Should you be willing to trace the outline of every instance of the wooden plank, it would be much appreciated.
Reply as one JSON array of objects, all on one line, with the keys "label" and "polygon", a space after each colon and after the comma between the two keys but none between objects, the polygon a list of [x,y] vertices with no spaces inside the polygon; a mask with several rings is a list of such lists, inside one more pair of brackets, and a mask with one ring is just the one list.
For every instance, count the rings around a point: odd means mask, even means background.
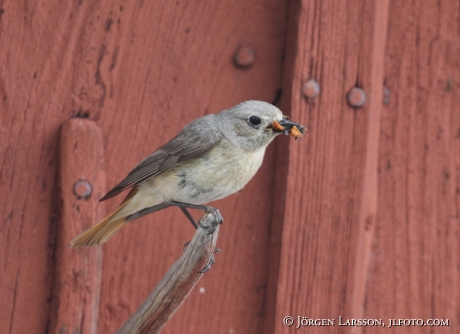
[{"label": "wooden plank", "polygon": [[[299,18],[298,38],[291,97],[292,117],[308,126],[309,134],[302,143],[290,143],[289,148],[287,191],[279,197],[285,201],[284,223],[275,316],[275,333],[283,333],[293,330],[281,322],[285,316],[292,316],[296,321],[293,326],[297,326],[297,316],[304,316],[312,319],[325,318],[338,320],[338,316],[349,317],[363,314],[364,292],[359,290],[366,277],[373,233],[366,221],[375,212],[377,189],[377,173],[379,125],[383,83],[382,77],[385,39],[386,9],[387,2],[363,1],[346,2],[340,1],[302,1]],[[347,102],[347,94],[352,87],[360,87],[366,92],[367,100],[363,108],[353,108]],[[302,95],[302,84],[310,79],[315,79],[322,89],[318,97],[309,99]],[[334,327],[315,327],[315,332],[349,332],[351,328],[338,327],[337,322]]]},{"label": "wooden plank", "polygon": [[412,327],[410,333],[458,332],[460,320],[459,232],[460,115],[458,111],[460,86],[460,40],[458,29],[460,4],[455,1],[431,1],[418,3],[391,1],[390,5],[385,65],[385,81],[390,93],[390,101],[383,109],[379,161],[379,196],[376,232],[369,278],[373,283],[367,287],[367,314],[375,314],[387,318],[414,318],[418,319],[441,318],[450,320],[450,327]]},{"label": "wooden plank", "polygon": [[[290,138],[282,136],[275,141],[274,145],[276,149],[276,160],[274,161],[275,175],[273,186],[274,199],[271,211],[272,217],[271,216],[269,247],[269,260],[267,275],[267,286],[265,300],[265,317],[263,329],[263,333],[273,333],[275,327],[275,323],[279,321],[276,317],[278,282],[279,276],[281,251],[285,209],[286,205],[285,196],[287,189],[287,180],[289,160],[289,150]],[[298,23],[301,3],[297,1],[290,1],[288,8],[285,48],[285,57],[283,66],[282,89],[283,93],[280,100],[280,107],[284,114],[291,115],[291,100],[295,63],[295,59],[298,40]],[[302,138],[300,145],[306,145],[308,134]]]},{"label": "wooden plank", "polygon": [[0,333],[45,333],[49,326],[50,294],[54,271],[55,234],[58,223],[57,179],[58,137],[60,124],[72,114],[72,109],[62,104],[70,97],[67,63],[72,50],[67,49],[69,14],[78,7],[77,3],[54,3],[26,4],[16,1],[5,0],[0,2],[0,104],[0,293]]},{"label": "wooden plank", "polygon": [[[366,289],[368,282],[369,267],[372,259],[372,243],[374,242],[378,199],[378,174],[380,131],[380,122],[382,110],[384,55],[386,41],[389,1],[385,0],[375,1],[373,24],[373,30],[371,54],[371,67],[370,76],[369,111],[365,152],[361,200],[357,234],[357,243],[355,265],[352,307],[351,314],[354,319],[363,319],[367,315],[366,302]],[[355,333],[363,331],[363,327],[355,327],[350,330]]]},{"label": "wooden plank", "polygon": [[[106,139],[107,185],[112,187],[129,172],[134,165],[174,136],[190,121],[205,114],[217,112],[244,100],[257,99],[273,102],[281,85],[280,81],[284,42],[286,2],[271,0],[237,0],[233,2],[197,2],[177,5],[173,2],[125,2],[121,12],[117,5],[110,9],[104,8],[98,13],[102,22],[110,19],[113,23],[108,31],[97,31],[103,36],[84,36],[88,41],[81,55],[90,54],[93,47],[104,55],[99,66],[100,77],[106,88],[103,111],[90,111],[90,117],[96,116]],[[211,272],[204,277],[162,333],[215,333],[219,332],[252,333],[260,331],[265,321],[264,308],[269,257],[269,240],[271,211],[267,210],[273,203],[274,147],[270,147],[258,175],[238,194],[212,204],[218,207],[226,222],[221,226],[218,247],[222,250]],[[170,208],[135,221],[125,227],[104,246],[104,260],[99,332],[106,333],[115,332],[152,290],[152,282],[157,282],[183,251],[183,245],[191,239],[195,231],[178,208]],[[233,56],[240,46],[249,46],[254,50],[255,58],[252,67],[242,68],[234,65]],[[75,78],[75,91],[92,83],[92,76]],[[79,63],[78,73],[97,73],[95,64]],[[122,198],[107,200],[108,211],[115,208]],[[112,67],[115,53],[117,61]]]},{"label": "wooden plank", "polygon": [[102,265],[101,261],[102,251],[100,247],[81,249],[71,249],[70,240],[104,217],[104,204],[99,203],[98,199],[105,194],[105,179],[102,135],[100,130],[94,122],[86,119],[78,118],[72,118],[62,124],[60,136],[59,190],[60,212],[60,223],[58,228],[55,255],[56,259],[55,278],[53,284],[53,300],[50,315],[50,322],[49,333],[55,333],[78,332],[95,334],[97,329],[100,294],[101,273]]},{"label": "wooden plank", "polygon": [[[0,126],[1,136],[0,213],[2,273],[0,277],[0,333],[44,333],[49,327],[48,318],[54,262],[56,214],[58,130],[64,120],[77,115],[87,116],[101,128],[105,145],[108,186],[112,186],[127,174],[134,165],[172,137],[188,122],[200,116],[230,107],[243,100],[256,99],[272,102],[278,96],[283,59],[287,1],[246,0],[187,3],[163,1],[128,2],[116,0],[60,2],[46,1],[29,5],[13,0],[3,0],[1,5],[0,52]],[[265,322],[266,273],[270,261],[268,236],[270,232],[271,213],[267,208],[273,203],[274,151],[271,146],[259,173],[244,190],[232,197],[213,204],[219,207],[226,220],[222,228],[218,247],[223,250],[212,272],[201,280],[177,315],[183,321],[170,324],[164,333],[193,332],[257,332]],[[100,333],[113,333],[136,308],[167,269],[182,252],[182,245],[195,233],[178,209],[171,208],[129,224],[105,246],[99,328]],[[254,49],[255,58],[252,66],[243,69],[234,65],[234,54],[242,45]],[[114,199],[106,203],[108,209],[114,209],[121,199]],[[214,314],[211,319],[201,314]]]}]

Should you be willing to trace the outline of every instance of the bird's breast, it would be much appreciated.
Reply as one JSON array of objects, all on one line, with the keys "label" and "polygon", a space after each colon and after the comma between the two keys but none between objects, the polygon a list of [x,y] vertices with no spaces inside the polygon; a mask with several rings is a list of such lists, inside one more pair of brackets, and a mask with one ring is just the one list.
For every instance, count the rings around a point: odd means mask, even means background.
[{"label": "bird's breast", "polygon": [[217,145],[205,153],[200,157],[184,163],[157,177],[156,186],[157,190],[161,191],[166,200],[173,200],[193,204],[202,204],[223,198],[240,190],[246,185],[255,174],[261,165],[265,152],[265,148],[255,151],[246,151],[234,146],[229,142],[223,140]]}]

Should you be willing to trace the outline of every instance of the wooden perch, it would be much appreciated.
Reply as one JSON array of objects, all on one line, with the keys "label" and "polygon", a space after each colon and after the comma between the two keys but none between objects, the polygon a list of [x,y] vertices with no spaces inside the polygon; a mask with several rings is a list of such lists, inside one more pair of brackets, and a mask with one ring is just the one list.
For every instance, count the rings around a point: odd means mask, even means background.
[{"label": "wooden perch", "polygon": [[219,225],[212,214],[207,213],[199,220],[199,226],[193,238],[182,255],[173,265],[159,283],[144,303],[140,307],[117,332],[117,334],[159,333],[180,306],[185,300],[202,275],[202,271],[213,257],[214,251],[218,236]]}]

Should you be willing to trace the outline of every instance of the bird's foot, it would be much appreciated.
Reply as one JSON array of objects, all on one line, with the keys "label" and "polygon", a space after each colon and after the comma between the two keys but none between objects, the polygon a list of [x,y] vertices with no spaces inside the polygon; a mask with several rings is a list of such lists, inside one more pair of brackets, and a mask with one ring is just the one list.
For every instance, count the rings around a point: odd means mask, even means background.
[{"label": "bird's foot", "polygon": [[225,221],[224,220],[219,210],[219,209],[209,206],[203,206],[205,212],[212,214],[215,218],[218,223],[221,224]]},{"label": "bird's foot", "polygon": [[175,206],[180,207],[183,212],[187,217],[195,228],[197,228],[197,224],[194,220],[190,213],[186,209],[189,208],[201,210],[206,212],[207,213],[213,214],[213,215],[218,223],[222,224],[224,220],[218,209],[210,206],[202,205],[198,205],[174,201],[170,201],[165,203],[166,205],[171,206]]}]

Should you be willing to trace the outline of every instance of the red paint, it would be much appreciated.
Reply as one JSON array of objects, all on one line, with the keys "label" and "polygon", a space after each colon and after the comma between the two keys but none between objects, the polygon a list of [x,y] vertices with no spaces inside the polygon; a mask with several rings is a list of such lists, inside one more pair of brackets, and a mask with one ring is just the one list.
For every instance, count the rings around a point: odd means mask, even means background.
[{"label": "red paint", "polygon": [[[458,282],[460,130],[458,0],[419,2],[395,1],[252,1],[179,3],[150,1],[132,2],[41,1],[40,6],[25,6],[16,1],[4,0],[0,12],[0,97],[0,325],[0,333],[43,333],[51,327],[53,292],[61,288],[52,283],[62,267],[63,240],[58,229],[62,216],[58,187],[59,127],[72,116],[89,117],[102,131],[107,190],[124,177],[136,163],[173,137],[185,124],[202,115],[227,108],[247,99],[273,101],[282,87],[281,109],[310,130],[298,143],[282,135],[270,148],[260,171],[242,192],[216,203],[225,219],[220,232],[216,262],[162,333],[282,333],[293,330],[282,325],[283,315],[303,315],[308,317],[449,318],[455,332],[459,323]],[[171,208],[130,223],[104,246],[98,333],[112,333],[135,311],[173,262],[182,254],[182,247],[195,233],[180,211]],[[234,66],[234,52],[241,46],[250,45],[256,56],[253,65],[244,70]],[[357,85],[367,94],[367,103],[359,111],[347,104],[346,93]],[[321,94],[312,100],[304,98],[301,84],[313,77],[321,86]],[[382,105],[383,85],[391,91],[390,103]],[[119,204],[121,197],[108,200],[106,214]],[[94,202],[88,213],[103,209]],[[77,180],[71,177],[69,198]],[[84,162],[95,162],[82,151]],[[96,224],[96,217],[88,218],[88,224]],[[373,329],[353,328],[364,333]]]}]

